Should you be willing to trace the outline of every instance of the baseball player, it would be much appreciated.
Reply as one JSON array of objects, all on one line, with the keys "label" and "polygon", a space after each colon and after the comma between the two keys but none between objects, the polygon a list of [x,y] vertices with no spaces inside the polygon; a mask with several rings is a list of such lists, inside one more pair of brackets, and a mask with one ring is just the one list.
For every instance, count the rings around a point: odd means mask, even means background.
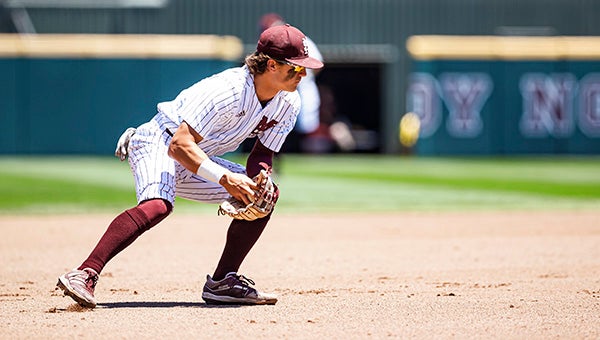
[{"label": "baseball player", "polygon": [[[305,35],[295,27],[284,25],[265,30],[260,36],[255,52],[246,57],[244,66],[229,69],[202,80],[183,91],[172,101],[159,103],[157,113],[151,120],[135,129],[130,127],[118,140],[116,154],[123,160],[128,156],[135,183],[138,205],[121,213],[111,223],[87,259],[77,268],[59,277],[57,286],[82,306],[92,308],[96,306],[94,291],[99,275],[107,263],[142,234],[166,218],[172,211],[176,196],[207,203],[219,203],[231,198],[248,205],[253,203],[259,185],[252,180],[263,168],[261,163],[271,167],[274,153],[279,151],[288,133],[293,129],[301,104],[296,88],[308,69],[320,69],[323,63],[309,55]],[[223,252],[213,275],[207,275],[202,296],[206,303],[273,304],[278,301],[276,295],[261,292],[252,287],[255,282],[237,273],[240,265],[259,237],[271,217],[271,213],[253,220],[233,219],[229,227]],[[217,157],[235,150],[246,138],[257,137],[255,144],[244,166]]]}]

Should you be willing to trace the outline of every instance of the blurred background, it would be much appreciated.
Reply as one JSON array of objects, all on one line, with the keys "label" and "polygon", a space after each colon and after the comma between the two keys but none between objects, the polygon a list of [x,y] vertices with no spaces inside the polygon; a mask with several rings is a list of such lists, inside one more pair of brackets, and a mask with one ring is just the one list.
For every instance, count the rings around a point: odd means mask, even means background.
[{"label": "blurred background", "polygon": [[[157,102],[172,99],[181,89],[214,72],[241,64],[244,56],[253,51],[260,31],[259,22],[264,14],[275,13],[299,28],[316,43],[327,65],[315,78],[321,101],[319,129],[301,134],[288,148],[290,152],[446,155],[594,154],[600,153],[600,41],[599,1],[581,0],[261,0],[1,0],[0,5],[0,29],[7,34],[0,38],[0,154],[112,154],[115,141],[126,127],[139,125],[154,115]],[[227,43],[201,40],[175,43],[166,41],[164,35],[175,37],[205,35],[230,38]],[[419,118],[409,131],[406,143],[400,143],[400,121],[408,111]],[[103,35],[144,35],[149,39],[114,42]],[[86,35],[74,40],[71,35]]]}]

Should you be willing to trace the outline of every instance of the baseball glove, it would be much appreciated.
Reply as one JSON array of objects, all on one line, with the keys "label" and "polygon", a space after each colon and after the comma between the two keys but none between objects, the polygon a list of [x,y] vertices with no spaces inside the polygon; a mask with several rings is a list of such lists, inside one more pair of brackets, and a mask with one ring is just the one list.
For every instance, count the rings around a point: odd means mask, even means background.
[{"label": "baseball glove", "polygon": [[235,219],[251,221],[265,217],[271,213],[275,205],[279,195],[279,192],[271,177],[271,170],[265,164],[264,167],[268,168],[261,170],[259,174],[252,179],[258,185],[258,189],[255,190],[254,201],[246,205],[232,197],[231,197],[225,201],[219,206],[218,215],[227,215]]}]

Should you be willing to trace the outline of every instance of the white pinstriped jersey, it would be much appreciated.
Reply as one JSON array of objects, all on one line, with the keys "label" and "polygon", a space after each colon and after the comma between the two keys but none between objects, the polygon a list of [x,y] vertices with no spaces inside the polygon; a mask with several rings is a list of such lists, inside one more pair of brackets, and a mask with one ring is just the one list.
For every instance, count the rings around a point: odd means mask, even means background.
[{"label": "white pinstriped jersey", "polygon": [[192,127],[203,139],[199,144],[200,148],[209,156],[217,156],[236,150],[245,139],[257,136],[264,146],[276,152],[280,150],[287,135],[293,128],[300,109],[300,98],[297,92],[291,92],[281,91],[263,108],[256,95],[253,76],[245,65],[237,68],[233,68],[204,79],[184,90],[172,101],[158,103],[158,113],[155,117],[161,127],[170,129],[173,134],[177,127],[184,121]]},{"label": "white pinstriped jersey", "polygon": [[263,109],[256,96],[253,78],[247,67],[243,67],[233,68],[202,80],[181,92],[173,101],[158,104],[158,113],[148,122],[138,127],[129,144],[129,162],[135,181],[138,202],[156,198],[162,198],[174,204],[176,196],[197,201],[212,203],[219,203],[228,198],[229,194],[221,185],[211,182],[188,170],[168,156],[168,148],[171,138],[168,133],[173,134],[181,123],[185,121],[204,138],[198,145],[212,160],[233,172],[246,173],[245,166],[217,157],[234,150],[247,138],[257,136],[263,145],[274,151],[279,151],[288,133],[292,130],[300,108],[300,98],[297,92],[280,91]]}]

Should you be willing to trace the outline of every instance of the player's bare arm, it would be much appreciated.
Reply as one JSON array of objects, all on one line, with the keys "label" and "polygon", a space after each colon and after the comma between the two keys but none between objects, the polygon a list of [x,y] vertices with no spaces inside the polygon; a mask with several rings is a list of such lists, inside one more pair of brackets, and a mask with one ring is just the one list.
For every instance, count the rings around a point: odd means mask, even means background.
[{"label": "player's bare arm", "polygon": [[[177,161],[190,171],[197,173],[203,162],[207,161],[210,162],[208,155],[197,145],[203,138],[185,122],[182,123],[174,134],[169,146],[168,155]],[[256,185],[250,178],[242,174],[234,173],[226,169],[222,168],[222,175],[217,180],[233,197],[247,204],[252,202]]]},{"label": "player's bare arm", "polygon": [[198,133],[191,128],[189,126],[186,122],[182,122],[173,136],[169,146],[168,153],[169,156],[177,161],[187,169],[193,172],[196,172],[201,163],[208,157],[197,144],[203,139]]}]

